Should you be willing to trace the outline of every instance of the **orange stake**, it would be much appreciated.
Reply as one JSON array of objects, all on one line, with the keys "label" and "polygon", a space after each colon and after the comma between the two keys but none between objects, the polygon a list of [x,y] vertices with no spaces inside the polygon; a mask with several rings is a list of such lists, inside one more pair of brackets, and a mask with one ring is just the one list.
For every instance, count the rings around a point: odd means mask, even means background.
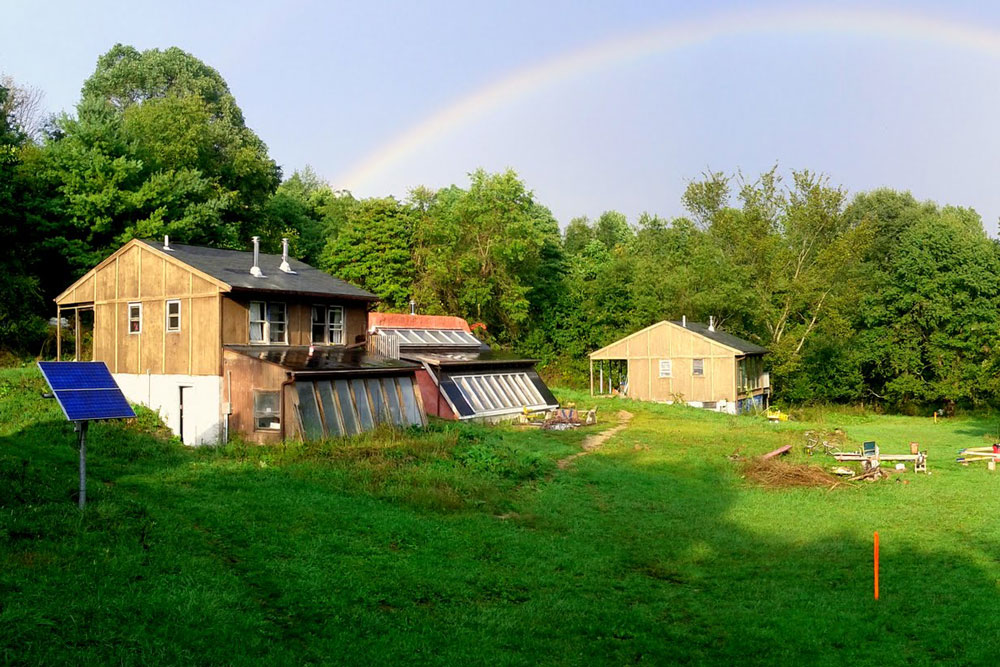
[{"label": "orange stake", "polygon": [[879,600],[879,536],[877,530],[874,533],[874,599]]}]

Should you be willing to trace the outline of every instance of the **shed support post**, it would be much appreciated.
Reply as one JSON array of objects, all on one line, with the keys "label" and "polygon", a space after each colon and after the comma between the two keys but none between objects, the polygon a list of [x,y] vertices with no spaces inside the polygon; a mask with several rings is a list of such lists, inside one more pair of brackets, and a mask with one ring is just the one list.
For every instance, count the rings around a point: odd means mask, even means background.
[{"label": "shed support post", "polygon": [[79,307],[74,309],[75,317],[74,332],[75,330],[74,357],[74,361],[80,361],[81,330],[80,329],[80,314]]},{"label": "shed support post", "polygon": [[600,384],[600,392],[603,396],[604,392],[604,364],[603,360],[599,362]]},{"label": "shed support post", "polygon": [[61,360],[61,307],[57,306],[56,327],[56,359],[57,361]]},{"label": "shed support post", "polygon": [[590,394],[592,398],[594,395],[594,384],[593,363],[593,359],[590,359],[590,367],[589,380]]}]

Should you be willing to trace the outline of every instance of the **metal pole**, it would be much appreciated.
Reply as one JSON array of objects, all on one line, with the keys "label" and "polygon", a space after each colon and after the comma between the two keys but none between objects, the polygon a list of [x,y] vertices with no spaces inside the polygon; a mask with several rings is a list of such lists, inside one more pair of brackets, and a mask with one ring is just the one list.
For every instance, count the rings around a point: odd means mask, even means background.
[{"label": "metal pole", "polygon": [[89,425],[89,421],[83,421],[78,423],[79,439],[80,467],[79,470],[79,509],[83,511],[86,501],[86,433]]}]

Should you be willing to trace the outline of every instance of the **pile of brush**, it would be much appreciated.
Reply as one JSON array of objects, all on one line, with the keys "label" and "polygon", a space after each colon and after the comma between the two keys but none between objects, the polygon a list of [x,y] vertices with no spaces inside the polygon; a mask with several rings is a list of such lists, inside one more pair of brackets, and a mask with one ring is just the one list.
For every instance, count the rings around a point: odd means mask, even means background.
[{"label": "pile of brush", "polygon": [[826,487],[832,489],[845,483],[820,466],[807,464],[791,463],[774,458],[770,459],[755,458],[742,461],[742,474],[748,480],[768,488],[807,487]]}]

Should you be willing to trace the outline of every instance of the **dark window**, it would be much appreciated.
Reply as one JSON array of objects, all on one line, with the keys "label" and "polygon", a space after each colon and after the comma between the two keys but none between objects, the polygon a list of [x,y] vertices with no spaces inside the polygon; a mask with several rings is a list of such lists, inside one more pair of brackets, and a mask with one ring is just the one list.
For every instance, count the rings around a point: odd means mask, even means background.
[{"label": "dark window", "polygon": [[704,376],[704,359],[692,359],[692,375],[697,376]]}]

